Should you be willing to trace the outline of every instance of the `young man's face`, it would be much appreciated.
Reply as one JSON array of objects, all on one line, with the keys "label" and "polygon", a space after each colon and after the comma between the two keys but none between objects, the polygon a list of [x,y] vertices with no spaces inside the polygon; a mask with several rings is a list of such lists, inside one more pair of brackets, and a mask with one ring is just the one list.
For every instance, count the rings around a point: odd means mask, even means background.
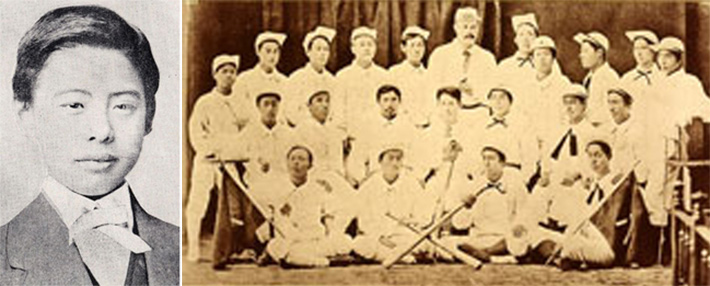
[{"label": "young man's face", "polygon": [[552,68],[555,58],[551,49],[547,48],[538,48],[533,51],[533,56],[532,60],[535,67],[537,71],[543,74],[551,74]]},{"label": "young man's face", "polygon": [[483,164],[486,176],[490,179],[497,177],[503,172],[504,163],[499,156],[499,154],[491,150],[485,150],[481,152],[482,156]]},{"label": "young man's face", "polygon": [[416,36],[407,40],[401,47],[405,55],[407,62],[414,63],[418,64],[422,62],[426,48],[426,43],[424,39],[420,36]]},{"label": "young man's face", "polygon": [[322,68],[326,66],[329,59],[330,51],[330,46],[326,39],[320,37],[316,37],[311,43],[310,49],[307,53],[308,58],[310,63],[314,66],[318,68]]},{"label": "young man's face", "polygon": [[449,95],[450,94],[442,93],[437,103],[437,105],[441,114],[445,120],[455,119],[457,117],[460,107],[460,102],[456,100],[453,96]]},{"label": "young man's face", "polygon": [[276,118],[278,113],[279,105],[279,101],[276,97],[272,96],[266,96],[261,98],[257,105],[261,116],[262,122],[266,124],[272,125],[276,123]]},{"label": "young man's face", "polygon": [[400,102],[399,98],[395,92],[391,91],[381,95],[378,103],[380,107],[380,112],[383,117],[387,119],[394,119],[397,115]]},{"label": "young man's face", "polygon": [[384,153],[380,162],[382,172],[385,177],[393,178],[400,174],[400,171],[403,165],[402,158],[403,160],[403,152],[397,148],[393,150],[389,150]]},{"label": "young man's face", "polygon": [[536,32],[534,27],[528,24],[523,24],[518,26],[518,27],[514,41],[519,51],[520,51],[526,54],[530,53],[533,40],[536,38]]},{"label": "young man's face", "polygon": [[563,103],[567,117],[571,120],[575,121],[582,118],[586,109],[586,105],[582,101],[581,99],[574,96],[569,95],[563,97]]},{"label": "young man's face", "polygon": [[630,106],[626,105],[621,95],[616,93],[612,92],[608,94],[607,100],[609,109],[613,119],[615,123],[620,124],[624,122],[625,120],[629,118],[630,114]]},{"label": "young man's face", "polygon": [[146,134],[146,101],[144,87],[138,73],[123,53],[115,50],[85,46],[56,50],[47,60],[35,83],[32,106],[20,112],[22,123],[38,143],[49,175],[76,193],[93,196],[106,194],[120,186],[138,159],[141,151],[143,139]]},{"label": "young man's face", "polygon": [[606,155],[602,150],[600,146],[596,144],[592,144],[587,147],[587,154],[590,161],[590,165],[592,170],[597,174],[602,174],[606,172],[609,168],[609,159]]},{"label": "young man's face", "polygon": [[351,50],[355,57],[355,59],[359,61],[372,62],[374,58],[376,50],[376,42],[372,37],[363,35],[364,36],[359,36],[354,39],[351,44]]},{"label": "young man's face", "polygon": [[222,66],[215,72],[213,76],[216,82],[217,87],[221,89],[227,89],[231,90],[231,88],[235,81],[236,77],[236,67],[232,64],[227,64]]},{"label": "young man's face", "polygon": [[491,109],[493,115],[501,117],[506,115],[510,112],[511,102],[507,95],[504,91],[495,90],[491,92],[491,93],[488,99],[488,104]]},{"label": "young man's face", "polygon": [[329,99],[330,97],[328,93],[319,93],[311,98],[311,100],[308,105],[309,110],[312,116],[318,121],[322,123],[327,119],[329,112],[329,103],[330,103]]},{"label": "young man's face", "polygon": [[654,53],[649,44],[644,38],[638,38],[633,41],[633,52],[634,58],[638,66],[639,65],[645,65],[653,63],[654,59]]},{"label": "young man's face", "polygon": [[580,51],[579,56],[581,64],[584,69],[590,69],[594,67],[603,62],[603,58],[601,49],[597,50],[588,42],[584,41],[580,46]]},{"label": "young man's face", "polygon": [[275,69],[279,61],[280,55],[280,45],[273,41],[264,41],[261,45],[258,51],[257,50],[257,55],[261,64],[268,69],[271,70]]},{"label": "young man's face", "polygon": [[290,175],[294,178],[306,178],[308,171],[311,167],[311,161],[310,163],[308,152],[305,150],[300,148],[295,150],[294,150],[288,155],[287,162],[287,168]]},{"label": "young man's face", "polygon": [[475,44],[475,39],[478,32],[478,22],[474,19],[460,19],[454,23],[454,28],[456,35],[457,39],[463,43],[465,47],[469,47]]},{"label": "young man's face", "polygon": [[679,59],[671,52],[666,50],[662,50],[658,52],[658,63],[661,70],[667,73],[673,71],[677,69],[681,63]]}]

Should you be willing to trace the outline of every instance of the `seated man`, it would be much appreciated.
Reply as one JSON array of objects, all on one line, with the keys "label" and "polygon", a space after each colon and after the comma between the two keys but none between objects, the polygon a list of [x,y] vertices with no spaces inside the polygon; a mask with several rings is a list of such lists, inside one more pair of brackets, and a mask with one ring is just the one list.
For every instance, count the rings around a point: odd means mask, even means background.
[{"label": "seated man", "polygon": [[[349,130],[354,138],[351,155],[348,158],[348,172],[351,177],[361,182],[371,174],[378,169],[377,162],[378,147],[392,139],[400,140],[414,138],[419,131],[409,119],[400,112],[400,107],[402,100],[402,94],[399,88],[389,84],[385,84],[378,88],[375,98],[379,111],[377,114],[363,114],[360,125]],[[405,152],[409,153],[410,145],[406,141],[404,145]]]},{"label": "seated man", "polygon": [[[431,200],[419,182],[408,172],[402,170],[403,164],[404,150],[401,145],[393,144],[386,144],[381,150],[378,160],[381,167],[379,172],[371,176],[361,187],[358,201],[361,208],[358,217],[358,224],[360,232],[354,241],[354,251],[364,258],[381,262],[391,255],[399,244],[408,243],[417,236],[413,231],[398,223],[394,218],[419,229],[431,221],[432,207]],[[411,254],[403,258],[404,263],[415,263],[415,257]],[[427,247],[423,245],[416,253],[423,253]]]},{"label": "seated man", "polygon": [[541,211],[539,219],[548,226],[554,229],[562,229],[568,225],[570,216],[574,216],[577,210],[569,207],[570,201],[579,201],[571,194],[575,194],[570,189],[577,181],[589,175],[591,171],[583,160],[582,149],[603,127],[594,128],[586,116],[587,91],[580,85],[570,85],[570,88],[562,93],[562,101],[565,109],[565,124],[550,126],[543,136],[540,177],[533,191],[534,201],[539,204],[536,208]]},{"label": "seated man", "polygon": [[45,168],[37,172],[47,173],[39,195],[15,217],[0,228],[0,285],[178,285],[180,281],[180,229],[148,213],[140,204],[126,178],[139,159],[144,138],[151,132],[156,108],[156,95],[159,85],[159,70],[152,55],[150,43],[144,34],[113,11],[99,6],[75,6],[56,9],[41,17],[21,40],[18,51],[16,72],[13,79],[14,98],[20,121],[29,138],[38,143]]},{"label": "seated man", "polygon": [[309,148],[299,145],[295,145],[287,152],[287,165],[288,173],[272,173],[269,180],[261,182],[253,188],[256,202],[273,213],[265,215],[273,217],[273,236],[266,222],[256,231],[262,241],[268,240],[266,251],[275,260],[296,266],[329,266],[329,257],[340,254],[348,254],[351,250],[351,239],[342,232],[333,231],[333,214],[330,201],[336,199],[333,195],[331,187],[322,181],[309,178],[309,172],[313,166],[314,158]]},{"label": "seated man", "polygon": [[577,210],[576,215],[571,221],[568,227],[562,233],[540,226],[531,229],[531,247],[536,248],[537,254],[545,259],[554,253],[550,253],[550,249],[561,248],[560,257],[555,260],[556,264],[564,270],[580,266],[584,264],[590,267],[610,267],[613,263],[616,256],[608,240],[596,225],[590,221],[590,216],[599,209],[605,198],[613,194],[615,186],[623,176],[613,171],[610,163],[612,152],[611,146],[603,140],[593,140],[587,144],[586,151],[589,158],[589,163],[593,173],[591,177],[579,180],[571,191],[576,193],[577,201],[569,202],[567,207]]},{"label": "seated man", "polygon": [[311,115],[306,118],[295,128],[294,132],[303,143],[312,150],[315,163],[311,171],[313,178],[325,181],[332,187],[334,196],[338,199],[333,200],[334,220],[334,230],[343,233],[354,217],[354,205],[350,203],[355,195],[354,190],[345,177],[344,168],[344,144],[346,139],[345,132],[337,126],[335,122],[328,120],[331,108],[330,92],[325,90],[318,90],[312,94],[308,100],[308,109]]},{"label": "seated man", "polygon": [[506,154],[501,150],[486,144],[482,149],[481,156],[483,163],[483,170],[482,174],[467,182],[458,189],[459,196],[468,207],[453,217],[452,222],[453,227],[457,229],[468,229],[468,234],[464,236],[447,236],[442,239],[447,245],[455,245],[483,262],[491,262],[490,255],[501,255],[518,252],[509,250],[506,244],[506,237],[511,233],[513,223],[526,201],[528,193],[518,171],[513,168],[506,168]]}]

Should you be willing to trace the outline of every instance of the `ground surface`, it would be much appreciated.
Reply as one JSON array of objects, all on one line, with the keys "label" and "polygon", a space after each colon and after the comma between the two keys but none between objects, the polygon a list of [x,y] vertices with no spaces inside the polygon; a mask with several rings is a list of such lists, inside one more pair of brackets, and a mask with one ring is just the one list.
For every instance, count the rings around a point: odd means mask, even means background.
[{"label": "ground surface", "polygon": [[[478,271],[462,264],[406,265],[397,265],[390,270],[386,270],[377,265],[364,265],[318,269],[283,269],[277,266],[259,267],[253,264],[240,264],[230,265],[227,270],[213,271],[209,262],[194,263],[183,262],[183,284],[188,285],[200,284],[205,285],[352,285],[517,285],[533,286],[538,285],[671,285],[671,272],[669,268],[655,267],[640,269],[631,269],[619,268],[603,270],[562,272],[556,268],[537,265],[486,265]],[[202,253],[210,253],[207,248]]]}]

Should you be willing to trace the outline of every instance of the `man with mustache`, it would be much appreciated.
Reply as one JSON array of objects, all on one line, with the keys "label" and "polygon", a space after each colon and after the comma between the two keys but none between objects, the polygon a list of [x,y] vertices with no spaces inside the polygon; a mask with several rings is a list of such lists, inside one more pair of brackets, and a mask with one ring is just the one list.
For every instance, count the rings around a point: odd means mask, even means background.
[{"label": "man with mustache", "polygon": [[490,82],[497,67],[494,55],[481,47],[476,42],[481,20],[476,9],[469,7],[461,7],[456,12],[454,18],[454,30],[457,36],[452,41],[436,48],[432,53],[429,59],[428,66],[435,89],[446,86],[455,86],[461,90],[463,107],[470,108],[481,106],[487,92],[491,86]]},{"label": "man with mustache", "polygon": [[[254,46],[258,61],[254,67],[241,73],[237,79],[232,89],[233,95],[241,108],[248,112],[250,121],[259,121],[259,110],[252,105],[256,96],[258,96],[260,91],[267,90],[283,91],[287,80],[287,77],[279,71],[277,66],[279,62],[283,45],[287,37],[285,34],[270,31],[266,31],[259,34],[255,41]],[[278,117],[279,121],[284,121],[283,114]]]},{"label": "man with mustache", "polygon": [[145,136],[152,132],[160,74],[145,34],[111,10],[97,6],[73,6],[55,9],[42,16],[20,41],[13,83],[14,98],[22,127],[39,146],[47,176],[37,197],[8,223],[0,227],[0,285],[178,285],[180,281],[180,229],[145,212],[125,178],[138,162]]},{"label": "man with mustache", "polygon": [[[359,182],[361,182],[377,169],[378,146],[381,146],[383,141],[395,138],[415,138],[419,132],[407,117],[401,114],[400,107],[402,100],[402,94],[399,88],[389,84],[385,84],[378,89],[374,100],[377,104],[379,108],[379,114],[365,114],[366,118],[363,123],[359,128],[354,130],[354,135],[353,150],[351,155],[348,159],[348,172]],[[403,146],[408,152],[411,146],[407,141]]]}]

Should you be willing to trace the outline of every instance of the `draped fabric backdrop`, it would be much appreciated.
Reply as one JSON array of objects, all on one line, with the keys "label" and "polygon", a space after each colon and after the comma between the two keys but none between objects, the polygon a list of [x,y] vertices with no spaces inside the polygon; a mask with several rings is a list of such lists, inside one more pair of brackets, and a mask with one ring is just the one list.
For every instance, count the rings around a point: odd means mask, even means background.
[{"label": "draped fabric backdrop", "polygon": [[[458,7],[469,6],[476,7],[484,19],[478,40],[481,45],[495,54],[499,61],[515,52],[514,33],[511,24],[511,16],[531,12],[536,14],[542,34],[551,36],[556,42],[560,64],[564,72],[575,82],[580,82],[585,74],[578,61],[579,48],[572,38],[577,32],[596,30],[603,32],[611,41],[609,63],[621,74],[634,67],[632,45],[623,34],[630,29],[651,29],[661,37],[675,36],[686,42],[686,69],[700,78],[707,92],[710,79],[710,3],[705,3],[578,1],[453,1],[449,0],[435,1],[414,0],[384,1],[280,1],[267,0],[247,2],[243,1],[192,1],[185,8],[184,77],[186,81],[183,99],[184,122],[188,119],[195,100],[214,86],[210,71],[211,59],[220,53],[239,54],[241,58],[240,72],[253,67],[257,61],[253,44],[255,37],[265,29],[288,34],[278,68],[287,75],[307,62],[302,45],[303,36],[317,26],[322,25],[336,28],[337,34],[332,49],[328,70],[334,73],[351,62],[353,58],[349,46],[350,32],[356,27],[364,25],[377,29],[378,34],[376,62],[385,68],[404,59],[399,46],[401,32],[406,26],[416,24],[432,32],[428,45],[427,55],[436,47],[454,38],[453,15]],[[184,191],[188,189],[192,153],[185,126],[183,139]]]}]

